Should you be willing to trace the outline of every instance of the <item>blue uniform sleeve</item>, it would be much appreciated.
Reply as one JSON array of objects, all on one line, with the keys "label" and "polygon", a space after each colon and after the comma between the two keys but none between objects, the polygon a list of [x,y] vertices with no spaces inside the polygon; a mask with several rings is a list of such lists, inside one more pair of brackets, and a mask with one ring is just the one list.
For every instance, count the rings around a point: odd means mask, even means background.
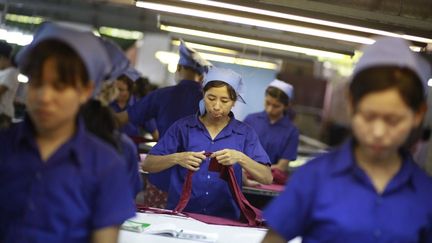
[{"label": "blue uniform sleeve", "polygon": [[150,133],[154,132],[157,128],[157,127],[155,119],[153,119],[146,121],[144,124],[143,128],[146,132],[150,132]]},{"label": "blue uniform sleeve", "polygon": [[154,155],[166,155],[174,153],[179,152],[181,147],[182,147],[182,143],[181,138],[183,137],[181,133],[181,126],[178,121],[173,124],[173,125],[168,128],[164,135],[150,151],[149,154]]},{"label": "blue uniform sleeve", "polygon": [[284,149],[281,158],[286,159],[290,161],[293,161],[297,159],[297,155],[299,140],[299,130],[295,127],[294,127],[288,138],[284,147]]},{"label": "blue uniform sleeve", "polygon": [[129,123],[130,122],[138,126],[142,126],[143,127],[145,126],[145,122],[151,119],[156,117],[157,113],[157,107],[158,103],[157,94],[157,90],[155,91],[150,93],[144,97],[142,98],[136,103],[128,108],[127,111],[129,119]]},{"label": "blue uniform sleeve", "polygon": [[251,119],[252,119],[251,115],[247,115],[245,119],[244,118],[244,123],[251,125],[249,124],[251,124]]},{"label": "blue uniform sleeve", "polygon": [[135,215],[135,207],[127,175],[126,168],[122,162],[122,158],[113,152],[113,154],[110,154],[104,158],[107,162],[107,165],[101,173],[99,178],[97,178],[97,187],[94,194],[92,222],[91,223],[93,229],[98,229],[111,226],[120,225],[127,219]]},{"label": "blue uniform sleeve", "polygon": [[298,236],[304,235],[310,225],[310,221],[315,188],[317,188],[314,173],[307,169],[310,168],[299,168],[288,181],[284,191],[267,206],[263,212],[264,218],[267,222],[268,227],[272,229],[282,236],[288,241]]},{"label": "blue uniform sleeve", "polygon": [[248,130],[246,136],[247,136],[245,146],[245,148],[243,152],[252,159],[260,163],[269,165],[270,167],[271,163],[270,160],[267,154],[262,146],[256,133],[251,127],[248,127]]},{"label": "blue uniform sleeve", "polygon": [[143,184],[140,177],[139,172],[138,166],[139,158],[137,148],[136,146],[130,138],[124,134],[121,134],[121,138],[122,152],[124,159],[125,157],[127,167],[127,171],[131,185],[131,188],[133,193],[133,197],[134,197],[142,190],[142,186]]}]

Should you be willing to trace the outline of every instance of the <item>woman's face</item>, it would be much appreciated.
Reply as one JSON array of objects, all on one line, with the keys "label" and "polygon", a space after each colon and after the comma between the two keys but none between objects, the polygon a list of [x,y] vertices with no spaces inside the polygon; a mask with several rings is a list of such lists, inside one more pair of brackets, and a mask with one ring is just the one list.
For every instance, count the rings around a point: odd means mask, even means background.
[{"label": "woman's face", "polygon": [[265,110],[267,114],[270,118],[278,118],[284,115],[283,114],[283,113],[287,107],[282,103],[275,98],[269,95],[266,95],[265,98],[264,104]]},{"label": "woman's face", "polygon": [[359,143],[360,150],[367,156],[371,158],[382,159],[387,158],[394,155],[403,144],[408,137],[413,128],[419,125],[423,117],[423,112],[415,112],[405,104],[396,88],[381,91],[371,93],[364,96],[360,101],[354,112],[352,119],[352,126],[354,134]]},{"label": "woman's face", "polygon": [[118,102],[127,102],[130,96],[130,94],[126,83],[120,80],[117,80],[116,82],[116,86],[119,92],[117,99]]},{"label": "woman's face", "polygon": [[206,108],[207,114],[210,118],[217,119],[223,118],[227,117],[235,103],[230,97],[228,90],[226,86],[220,87],[213,87],[206,91],[204,95],[205,106]]},{"label": "woman's face", "polygon": [[75,118],[79,110],[81,104],[85,103],[90,96],[92,91],[92,86],[84,87],[78,80],[76,81],[80,84],[75,87],[61,82],[60,78],[57,72],[56,62],[54,58],[47,58],[43,65],[40,80],[30,77],[27,100],[27,104],[29,114],[38,132],[54,132],[71,125],[75,124]]}]

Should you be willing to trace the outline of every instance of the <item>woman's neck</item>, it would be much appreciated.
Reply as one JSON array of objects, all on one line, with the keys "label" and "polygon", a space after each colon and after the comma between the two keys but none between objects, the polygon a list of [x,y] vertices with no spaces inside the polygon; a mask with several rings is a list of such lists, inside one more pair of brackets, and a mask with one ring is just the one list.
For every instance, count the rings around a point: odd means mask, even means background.
[{"label": "woman's neck", "polygon": [[123,101],[119,101],[118,99],[117,103],[118,105],[122,110],[125,106],[126,108],[126,106],[128,102],[128,100]]},{"label": "woman's neck", "polygon": [[37,130],[36,141],[41,154],[42,160],[46,161],[59,147],[72,137],[75,132],[76,128],[75,122],[69,124],[65,124],[64,126],[57,129],[45,130]]},{"label": "woman's neck", "polygon": [[270,123],[273,124],[275,123],[281,119],[282,119],[282,118],[284,114],[283,113],[277,116],[268,116]]},{"label": "woman's neck", "polygon": [[368,155],[361,147],[355,147],[354,152],[355,156],[357,165],[364,170],[371,180],[377,192],[380,194],[383,192],[390,181],[399,171],[402,165],[402,159],[398,152],[392,153],[387,156],[378,158]]},{"label": "woman's neck", "polygon": [[224,128],[225,128],[231,119],[229,116],[223,117],[219,119],[214,119],[210,118],[206,113],[204,116],[200,116],[199,118],[200,120],[204,125],[207,129],[209,133],[213,140]]}]

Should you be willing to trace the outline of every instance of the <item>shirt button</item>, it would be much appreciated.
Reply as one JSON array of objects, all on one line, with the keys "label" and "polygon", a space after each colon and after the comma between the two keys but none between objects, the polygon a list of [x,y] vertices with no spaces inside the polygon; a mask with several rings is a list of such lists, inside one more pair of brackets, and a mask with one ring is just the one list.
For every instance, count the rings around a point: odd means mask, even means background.
[{"label": "shirt button", "polygon": [[214,144],[214,141],[212,141],[211,144]]},{"label": "shirt button", "polygon": [[41,180],[42,178],[42,174],[39,172],[37,172],[35,176],[35,177],[37,180]]},{"label": "shirt button", "polygon": [[206,192],[204,193],[207,195],[210,193]]},{"label": "shirt button", "polygon": [[381,236],[381,230],[377,229],[374,231],[374,236],[378,238],[379,237]]},{"label": "shirt button", "polygon": [[206,208],[203,208],[204,213],[206,210]]},{"label": "shirt button", "polygon": [[208,175],[207,178],[210,179],[210,175]]}]

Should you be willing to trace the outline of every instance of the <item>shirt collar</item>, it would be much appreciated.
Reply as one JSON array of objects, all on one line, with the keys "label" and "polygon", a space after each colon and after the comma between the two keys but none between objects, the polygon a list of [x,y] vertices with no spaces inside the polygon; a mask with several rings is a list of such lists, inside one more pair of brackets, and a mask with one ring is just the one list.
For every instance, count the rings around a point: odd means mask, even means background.
[{"label": "shirt collar", "polygon": [[181,80],[177,85],[189,85],[200,86],[201,88],[201,83],[191,80],[189,80],[183,79],[185,80]]},{"label": "shirt collar", "polygon": [[339,150],[335,152],[335,156],[334,161],[338,161],[338,163],[334,163],[334,164],[331,169],[331,173],[334,175],[341,173],[343,173],[353,168],[355,164],[355,159],[353,153],[354,140],[349,140],[341,146]]},{"label": "shirt collar", "polygon": [[[340,162],[333,165],[331,173],[334,175],[351,171],[357,166],[355,162],[354,152],[353,148],[354,146],[354,142],[351,138],[350,140],[343,144],[339,151],[335,155],[334,161],[338,161]],[[404,150],[400,151],[402,158],[402,165],[399,171],[390,182],[395,181],[396,185],[388,185],[391,187],[398,187],[404,184],[409,184],[415,188],[412,176],[414,172],[414,164],[413,160],[410,155],[410,153]]]},{"label": "shirt collar", "polygon": [[[221,135],[225,134],[226,133],[233,133],[244,134],[244,132],[239,125],[239,121],[236,120],[234,115],[232,111],[228,114],[231,118],[227,126],[221,131]],[[190,127],[198,127],[204,130],[206,129],[204,125],[199,119],[199,111],[195,116],[194,114],[194,118],[189,120],[187,124]]]},{"label": "shirt collar", "polygon": [[[75,161],[79,164],[83,164],[85,160],[84,158],[85,154],[84,154],[87,149],[84,143],[82,143],[86,132],[85,125],[83,120],[80,116],[77,120],[77,128],[75,133],[66,143],[67,148],[73,157]],[[17,132],[16,140],[15,141],[17,145],[22,143],[33,144],[36,146],[35,137],[35,131],[34,126],[31,120],[28,115],[26,115],[20,127]]]},{"label": "shirt collar", "polygon": [[[289,114],[284,114],[277,122],[272,125],[279,125],[285,127],[290,127],[291,120],[288,115]],[[257,116],[259,118],[264,119],[270,123],[270,120],[266,112],[267,111],[261,111],[263,112],[259,112]]]}]

